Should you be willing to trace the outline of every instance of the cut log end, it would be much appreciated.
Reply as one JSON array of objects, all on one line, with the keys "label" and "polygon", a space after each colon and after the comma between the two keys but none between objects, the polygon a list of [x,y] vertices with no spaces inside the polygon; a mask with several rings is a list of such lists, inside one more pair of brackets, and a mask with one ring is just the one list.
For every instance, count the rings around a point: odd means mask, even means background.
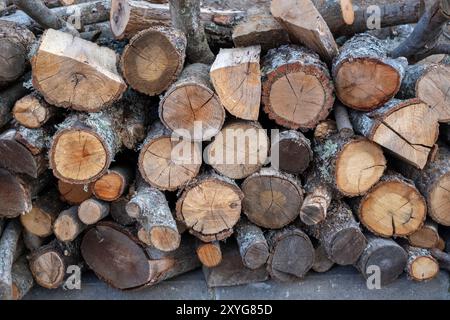
[{"label": "cut log end", "polygon": [[124,176],[119,173],[115,171],[110,171],[104,175],[93,184],[93,194],[98,198],[105,201],[115,201],[121,197],[126,187],[127,183]]},{"label": "cut log end", "polygon": [[80,204],[78,208],[78,216],[81,221],[82,222],[87,225],[91,225],[96,223],[105,217],[109,214],[109,204],[105,202],[99,201],[95,199],[89,199]]},{"label": "cut log end", "polygon": [[53,230],[56,237],[59,241],[65,242],[69,242],[74,240],[86,227],[86,225],[82,223],[78,216],[78,207],[75,206],[63,211],[62,211],[58,217],[55,221],[53,225]]},{"label": "cut log end", "polygon": [[219,242],[214,242],[212,243],[203,243],[198,246],[196,251],[199,259],[204,266],[209,268],[218,266],[222,261],[222,253]]},{"label": "cut log end", "polygon": [[181,240],[181,236],[178,231],[168,227],[159,226],[157,227],[153,227],[150,231],[149,238],[150,236],[150,243],[155,247],[160,250],[164,252],[168,252],[176,250],[180,245]]},{"label": "cut log end", "polygon": [[16,103],[12,111],[13,115],[17,122],[24,126],[28,128],[38,128],[42,126],[49,119],[51,115],[51,110],[46,103],[34,95],[27,95],[16,102]]},{"label": "cut log end", "polygon": [[413,280],[420,281],[424,281],[432,279],[438,275],[439,271],[439,264],[430,254],[425,256],[420,256],[416,257],[409,261],[408,266],[408,274]]},{"label": "cut log end", "polygon": [[113,34],[117,39],[121,39],[124,37],[124,33],[130,16],[130,7],[127,0],[115,0],[111,1],[110,24],[111,30]]},{"label": "cut log end", "polygon": [[[307,169],[313,159],[313,154],[310,141],[301,133],[293,130],[281,132],[278,140],[272,142],[271,151],[272,157],[271,161],[273,165],[278,160],[278,165],[280,170],[291,174],[301,174]],[[277,155],[278,151],[278,158],[279,159],[274,159]]]},{"label": "cut log end", "polygon": [[347,265],[352,264],[356,262],[360,256],[366,244],[366,239],[358,226],[354,228],[349,228],[341,230],[335,234],[331,245],[328,253],[331,259],[336,263],[340,265]]},{"label": "cut log end", "polygon": [[32,259],[30,263],[30,269],[37,283],[41,286],[48,289],[57,288],[63,282],[65,275],[65,263],[62,257],[58,253],[53,251],[49,251],[39,255],[36,259]]},{"label": "cut log end", "polygon": [[429,202],[430,214],[435,221],[446,226],[450,226],[450,201],[447,200],[450,199],[450,172],[442,176],[435,184],[431,191],[429,195]]},{"label": "cut log end", "polygon": [[72,205],[77,205],[88,199],[92,196],[92,189],[90,185],[76,184],[70,184],[65,182],[61,180],[58,180],[58,189],[62,200]]},{"label": "cut log end", "polygon": [[28,213],[20,216],[21,223],[27,231],[37,236],[42,237],[50,236],[53,232],[52,226],[54,218],[47,213],[38,208],[33,207],[31,211]]},{"label": "cut log end", "polygon": [[4,169],[0,169],[0,202],[2,210],[1,216],[6,217],[12,218],[31,211],[32,207],[31,198],[27,189],[20,179],[8,171]]}]

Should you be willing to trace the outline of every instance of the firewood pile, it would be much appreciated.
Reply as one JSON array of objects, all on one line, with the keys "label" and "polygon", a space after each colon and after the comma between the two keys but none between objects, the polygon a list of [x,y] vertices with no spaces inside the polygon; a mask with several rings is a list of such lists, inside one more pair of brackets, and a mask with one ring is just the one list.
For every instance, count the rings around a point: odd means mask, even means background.
[{"label": "firewood pile", "polygon": [[435,278],[441,268],[450,269],[450,159],[450,42],[449,37],[450,1],[394,0],[390,1],[286,0],[219,1],[179,0],[161,1],[123,0],[0,0],[0,298],[21,299],[35,284],[50,289],[62,287],[74,266],[91,271],[111,286],[122,290],[142,289],[202,266],[208,287],[229,286],[273,279],[283,281],[307,280],[309,272],[326,272],[335,265],[353,265],[367,279],[378,269],[382,286],[389,284],[405,271],[411,280],[422,281]]}]

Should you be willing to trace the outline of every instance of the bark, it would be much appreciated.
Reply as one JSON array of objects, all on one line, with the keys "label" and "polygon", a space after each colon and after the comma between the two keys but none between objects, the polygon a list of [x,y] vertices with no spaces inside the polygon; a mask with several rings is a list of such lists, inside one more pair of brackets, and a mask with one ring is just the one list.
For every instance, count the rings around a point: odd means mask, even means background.
[{"label": "bark", "polygon": [[12,118],[11,111],[16,101],[26,95],[28,91],[23,85],[22,81],[21,81],[0,92],[0,128],[9,122]]},{"label": "bark", "polygon": [[322,273],[329,271],[334,265],[333,261],[329,259],[323,246],[322,245],[318,245],[315,249],[315,254],[314,263],[312,267],[312,268],[315,272]]},{"label": "bark", "polygon": [[6,226],[0,240],[0,300],[6,300],[4,299],[11,300],[13,292],[12,291],[12,266],[13,268],[14,257],[22,230],[22,228],[18,220],[10,220]]},{"label": "bark", "polygon": [[434,278],[438,275],[439,271],[439,264],[437,260],[433,257],[430,250],[418,248],[410,246],[405,246],[405,249],[408,255],[407,264],[405,268],[409,278],[415,281],[423,281],[430,280]]},{"label": "bark", "polygon": [[422,248],[429,249],[435,248],[439,246],[439,242],[442,240],[439,235],[438,230],[438,226],[435,222],[431,221],[426,221],[422,227],[422,228],[417,231],[409,236],[408,240],[411,246]]},{"label": "bark", "polygon": [[342,138],[348,138],[353,136],[354,132],[353,127],[350,120],[347,108],[338,102],[335,106],[334,111],[337,127],[339,134]]},{"label": "bark", "polygon": [[12,269],[12,294],[11,296],[12,300],[20,300],[30,291],[34,284],[34,280],[29,268],[28,263],[26,256],[22,256],[13,264]]},{"label": "bark", "polygon": [[31,252],[32,252],[43,246],[47,239],[39,237],[29,232],[25,229],[23,231],[23,241],[26,248],[27,249]]},{"label": "bark", "polygon": [[59,241],[67,243],[75,240],[87,227],[78,217],[78,206],[74,206],[70,208],[61,212],[58,217],[55,221],[53,225],[53,231],[56,237]]},{"label": "bark", "polygon": [[71,205],[78,205],[92,196],[92,186],[89,184],[70,184],[60,180],[59,179],[57,184],[60,195],[61,200]]},{"label": "bark", "polygon": [[271,147],[271,164],[280,170],[292,174],[302,174],[309,166],[313,158],[313,153],[310,140],[304,136],[301,132],[293,130],[281,131],[278,136],[272,136]]},{"label": "bark", "polygon": [[130,226],[136,223],[136,221],[134,218],[130,217],[126,211],[126,207],[132,195],[128,194],[111,203],[110,208],[110,213],[113,220],[117,223],[123,226]]},{"label": "bark", "polygon": [[104,201],[93,199],[88,199],[81,203],[78,209],[78,216],[82,223],[86,225],[92,225],[103,219],[109,215],[110,211],[110,207],[109,203]]},{"label": "bark", "polygon": [[116,200],[126,193],[131,182],[134,177],[133,171],[130,167],[126,166],[119,165],[115,165],[109,169],[101,178],[94,182],[92,189],[94,196],[100,200],[111,202]]},{"label": "bark", "polygon": [[445,269],[448,271],[450,271],[450,255],[438,249],[432,249],[431,252],[432,256],[436,259],[438,260],[440,268]]},{"label": "bark", "polygon": [[243,217],[238,223],[236,227],[236,233],[235,233],[242,261],[245,267],[250,269],[255,270],[265,265],[268,259],[269,255],[269,251],[267,242],[261,229]]}]

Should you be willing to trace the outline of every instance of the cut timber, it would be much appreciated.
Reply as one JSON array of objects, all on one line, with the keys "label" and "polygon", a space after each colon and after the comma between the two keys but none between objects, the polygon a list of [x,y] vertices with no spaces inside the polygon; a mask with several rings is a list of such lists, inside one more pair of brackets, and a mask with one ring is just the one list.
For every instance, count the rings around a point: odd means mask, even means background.
[{"label": "cut timber", "polygon": [[435,258],[431,254],[430,250],[418,248],[410,246],[406,246],[406,251],[408,255],[406,270],[409,277],[413,280],[418,281],[422,281],[429,280],[434,278],[438,275],[439,271],[439,264]]},{"label": "cut timber", "polygon": [[435,222],[431,221],[426,221],[422,227],[417,231],[409,236],[408,240],[411,246],[429,249],[434,248],[438,246],[441,239],[438,232],[438,226]]},{"label": "cut timber", "polygon": [[207,243],[200,243],[197,247],[196,252],[199,259],[203,266],[210,268],[215,267],[221,264],[222,260],[222,253],[220,243],[217,241]]},{"label": "cut timber", "polygon": [[438,223],[446,226],[450,226],[450,149],[442,144],[439,147],[436,155],[434,161],[430,161],[423,170],[419,170],[409,165],[399,163],[397,167],[400,173],[413,180],[420,191],[427,201],[428,207],[428,215]]},{"label": "cut timber", "polygon": [[367,245],[355,265],[356,267],[367,280],[370,277],[374,274],[374,268],[378,267],[380,271],[380,284],[383,286],[390,284],[400,276],[405,268],[407,260],[407,255],[404,249],[391,239],[380,238],[370,234],[366,234]]},{"label": "cut timber", "polygon": [[320,241],[330,260],[340,265],[347,265],[354,264],[360,256],[366,245],[366,240],[359,225],[356,221],[349,207],[343,201],[332,201],[329,207],[326,220],[314,226],[309,226],[306,228],[311,235]]},{"label": "cut timber", "polygon": [[29,232],[25,229],[23,231],[23,241],[26,249],[27,249],[31,252],[39,248],[43,245],[46,240],[46,238],[42,238],[35,235]]},{"label": "cut timber", "polygon": [[44,99],[40,97],[37,93],[31,93],[16,102],[12,111],[15,120],[20,124],[28,128],[34,129],[42,127],[53,115],[55,112],[54,108],[47,104]]},{"label": "cut timber", "polygon": [[411,164],[420,169],[424,168],[427,162],[431,150],[435,144],[438,137],[438,124],[435,118],[430,111],[429,106],[417,99],[403,100],[393,99],[381,108],[368,113],[352,111],[350,115],[355,131],[359,133],[390,151],[395,156]]},{"label": "cut timber", "polygon": [[393,59],[388,57],[388,51],[382,41],[369,34],[366,33],[357,35],[345,43],[341,50],[340,55],[333,61],[333,76],[335,83],[336,93],[340,101],[347,106],[353,109],[364,111],[370,111],[380,107],[386,103],[397,94],[400,88],[407,64],[407,60],[404,58]]},{"label": "cut timber", "polygon": [[136,220],[134,218],[130,217],[126,211],[126,206],[128,203],[130,199],[131,195],[126,195],[111,203],[110,206],[110,214],[113,220],[119,224],[119,225],[126,226],[130,226],[134,224],[135,224]]},{"label": "cut timber", "polygon": [[164,27],[154,27],[140,32],[133,37],[123,52],[120,64],[123,75],[130,86],[134,89],[142,93],[152,96],[160,94],[168,88],[177,78],[181,72],[184,64],[186,45],[186,38],[180,31],[172,28]]},{"label": "cut timber", "polygon": [[271,13],[284,27],[289,33],[293,41],[304,45],[310,48],[316,52],[326,61],[330,63],[339,51],[338,47],[328,26],[324,19],[311,0],[271,0]]},{"label": "cut timber", "polygon": [[221,264],[213,268],[203,267],[203,271],[208,288],[221,287],[226,287],[249,284],[254,283],[263,282],[269,279],[269,274],[264,266],[254,270],[245,267],[243,263],[237,247],[234,242],[227,242],[223,249],[223,256]]},{"label": "cut timber", "polygon": [[55,221],[53,227],[53,231],[57,239],[62,242],[69,242],[74,240],[81,232],[88,227],[79,219],[78,214],[78,206],[74,206],[70,208],[61,212],[58,217]]},{"label": "cut timber", "polygon": [[327,216],[327,212],[330,205],[333,197],[333,193],[330,187],[323,183],[317,175],[316,175],[312,169],[307,175],[307,182],[305,185],[305,189],[307,194],[302,205],[300,212],[300,218],[303,223],[307,225],[315,225],[325,220]]},{"label": "cut timber", "polygon": [[267,242],[265,238],[262,230],[257,226],[248,221],[244,216],[243,216],[236,226],[236,230],[235,234],[243,264],[246,267],[255,270],[265,265],[268,259],[269,255],[269,251]]},{"label": "cut timber", "polygon": [[115,52],[108,48],[100,47],[93,43],[60,31],[49,29],[43,35],[37,52],[32,59],[33,79],[33,86],[40,92],[47,102],[53,105],[88,112],[97,112],[107,107],[120,98],[126,89],[126,85],[116,69],[117,58]]},{"label": "cut timber", "polygon": [[0,50],[2,54],[0,58],[0,87],[7,85],[22,76],[26,69],[28,64],[28,55],[35,38],[34,34],[25,27],[24,27],[19,24],[12,22],[0,20]]},{"label": "cut timber", "polygon": [[12,267],[12,291],[11,300],[20,300],[30,291],[34,284],[34,280],[28,265],[28,261],[25,255],[15,261]]},{"label": "cut timber", "polygon": [[96,223],[109,215],[110,210],[110,206],[108,202],[103,201],[94,199],[87,199],[79,205],[78,210],[78,216],[82,223],[86,225],[92,225]]},{"label": "cut timber", "polygon": [[232,179],[243,179],[256,172],[264,165],[267,159],[270,146],[268,137],[266,131],[259,123],[241,120],[237,120],[227,124],[207,147],[204,152],[205,157],[205,161],[221,174]]},{"label": "cut timber", "polygon": [[437,260],[438,260],[440,268],[443,269],[447,269],[445,270],[450,271],[450,254],[447,253],[442,251],[442,250],[434,248],[435,249],[431,249],[431,253],[433,257]]},{"label": "cut timber", "polygon": [[313,154],[310,141],[301,132],[293,130],[282,131],[278,136],[273,137],[271,143],[271,164],[277,166],[282,171],[292,174],[301,174],[309,167],[310,163],[313,159]]},{"label": "cut timber", "polygon": [[278,48],[269,50],[262,63],[262,102],[266,113],[280,125],[292,129],[310,129],[315,127],[319,122],[327,117],[334,103],[334,89],[330,74],[325,64],[321,62],[318,55],[306,48],[293,45],[284,45]]},{"label": "cut timber", "polygon": [[278,231],[270,231],[266,237],[270,250],[270,255],[267,264],[267,269],[272,278],[282,281],[295,281],[299,278],[303,278],[312,267],[314,262],[315,256],[314,248],[308,236],[301,230],[291,226]]},{"label": "cut timber", "polygon": [[74,114],[66,118],[65,121],[58,126],[58,130],[54,136],[49,155],[51,167],[55,176],[59,179],[71,184],[87,184],[100,178],[108,169],[116,154],[122,146],[121,141],[114,118],[114,110],[109,110],[99,113],[94,113],[86,114],[82,113]]},{"label": "cut timber", "polygon": [[[23,86],[23,82],[19,81],[18,83],[12,85],[3,91],[0,92],[0,128],[6,124],[12,119],[12,115],[11,111],[13,108],[16,101],[26,95],[29,91]],[[26,76],[24,78],[20,80],[26,80]]]},{"label": "cut timber", "polygon": [[322,273],[329,271],[334,265],[334,262],[328,258],[327,254],[323,246],[322,245],[318,245],[315,249],[315,254],[314,263],[312,267],[312,268],[315,272]]},{"label": "cut timber", "polygon": [[144,228],[149,234],[151,244],[157,249],[165,252],[172,251],[178,248],[180,244],[181,237],[164,193],[150,186],[139,177],[134,195],[130,200],[126,206],[126,210],[129,216],[135,218]]},{"label": "cut timber", "polygon": [[450,122],[450,95],[448,89],[450,85],[450,65],[438,64],[418,64],[407,67],[406,71],[406,75],[402,83],[399,97],[404,99],[417,97],[424,102],[429,105],[439,122]]},{"label": "cut timber", "polygon": [[82,242],[81,249],[83,257],[87,264],[99,277],[110,285],[121,290],[134,289],[138,289],[142,287],[155,284],[161,281],[192,270],[200,266],[200,264],[195,253],[195,247],[193,239],[183,238],[180,248],[169,254],[159,253],[155,253],[153,257],[148,254],[136,241],[131,235],[117,225],[101,223],[88,231],[84,237]]},{"label": "cut timber", "polygon": [[52,189],[41,195],[33,202],[31,211],[20,216],[20,220],[24,228],[30,233],[39,237],[45,237],[50,236],[53,232],[52,225],[65,205],[59,200],[59,195],[56,190]]},{"label": "cut timber", "polygon": [[14,260],[14,257],[22,230],[22,228],[18,220],[10,220],[7,224],[3,233],[0,239],[0,300],[11,299],[12,295],[12,268]]},{"label": "cut timber", "polygon": [[63,243],[53,240],[52,242],[32,252],[29,258],[29,264],[31,272],[37,284],[48,289],[54,289],[59,287],[63,284],[67,268],[71,265],[76,265],[79,260],[79,241],[75,241],[70,243]]},{"label": "cut timber", "polygon": [[303,201],[303,192],[300,181],[294,176],[278,172],[272,168],[263,168],[258,172],[248,177],[242,184],[242,190],[244,194],[243,207],[243,211],[250,221],[261,227],[271,229],[279,229],[294,221],[298,217]]},{"label": "cut timber", "polygon": [[220,51],[211,67],[210,74],[213,85],[223,105],[227,111],[235,117],[247,120],[258,120],[261,96],[261,87],[260,54],[261,49],[259,45],[244,48],[222,49]]},{"label": "cut timber", "polygon": [[60,194],[61,200],[71,205],[78,205],[92,196],[92,189],[91,185],[74,184],[70,184],[65,182],[61,180],[58,180],[58,189]]},{"label": "cut timber", "polygon": [[334,113],[336,121],[337,128],[340,136],[344,138],[346,138],[350,137],[354,135],[354,132],[353,127],[350,120],[347,108],[340,103],[339,102],[335,105],[334,109]]},{"label": "cut timber", "polygon": [[237,185],[232,180],[211,172],[206,172],[192,181],[184,190],[176,205],[176,213],[178,220],[182,221],[188,228],[190,233],[194,235],[204,242],[210,242],[227,238],[233,233],[233,228],[240,218],[242,204],[243,194]]},{"label": "cut timber", "polygon": [[198,175],[202,162],[202,156],[201,143],[178,138],[179,137],[172,137],[172,132],[166,129],[161,122],[157,121],[151,125],[150,129],[141,149],[138,162],[139,171],[146,182],[159,189],[173,191],[183,186]]},{"label": "cut timber", "polygon": [[92,189],[94,196],[99,199],[105,201],[114,201],[120,198],[126,191],[131,181],[133,175],[131,169],[127,167],[123,166],[114,166],[108,170],[101,178],[94,182]]},{"label": "cut timber", "polygon": [[213,89],[209,74],[209,66],[200,63],[196,63],[186,67],[181,74],[178,80],[168,89],[160,103],[159,108],[159,115],[161,120],[166,127],[187,140],[206,141],[217,135],[223,125],[225,118],[225,111],[219,99],[216,95]]},{"label": "cut timber", "polygon": [[421,228],[424,222],[427,211],[425,199],[419,192],[411,181],[406,179],[398,174],[389,172],[367,194],[360,199],[355,199],[355,213],[357,213],[362,224],[375,234],[384,237],[409,236]]}]

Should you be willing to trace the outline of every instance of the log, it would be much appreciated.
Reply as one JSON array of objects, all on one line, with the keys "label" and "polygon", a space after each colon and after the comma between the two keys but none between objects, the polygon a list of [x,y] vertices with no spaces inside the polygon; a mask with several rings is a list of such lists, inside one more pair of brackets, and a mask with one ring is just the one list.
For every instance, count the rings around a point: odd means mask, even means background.
[{"label": "log", "polygon": [[197,256],[200,261],[204,267],[211,268],[216,267],[221,264],[222,260],[222,253],[220,243],[221,242],[215,241],[208,243],[199,243],[196,249]]},{"label": "log", "polygon": [[312,267],[314,263],[315,255],[314,248],[309,238],[304,232],[297,228],[291,226],[277,231],[270,231],[266,237],[270,249],[270,253],[267,265],[267,270],[272,278],[281,281],[296,281],[300,278],[303,278]]},{"label": "log", "polygon": [[253,224],[244,217],[243,216],[236,226],[236,230],[235,234],[243,264],[247,268],[255,270],[265,265],[269,256],[269,250],[267,242],[261,229],[257,226]]},{"label": "log", "polygon": [[272,136],[271,147],[271,164],[280,170],[294,175],[303,173],[309,166],[313,158],[313,153],[310,140],[304,136],[301,132],[292,130],[281,131],[277,136]]},{"label": "log", "polygon": [[438,232],[438,226],[435,222],[431,221],[426,221],[420,229],[409,236],[408,235],[408,240],[410,245],[415,247],[429,249],[434,248],[438,246],[441,239]]},{"label": "log", "polygon": [[126,206],[126,210],[129,216],[136,219],[144,228],[149,234],[151,244],[159,250],[166,252],[176,250],[180,245],[181,237],[164,193],[150,186],[139,177],[136,188],[136,192]]},{"label": "log", "polygon": [[430,161],[424,168],[423,170],[419,170],[409,165],[398,163],[396,167],[398,171],[407,177],[413,180],[422,195],[426,198],[428,207],[428,215],[434,220],[440,224],[447,226],[450,226],[450,205],[448,201],[450,194],[450,166],[450,149],[447,147],[441,144],[435,157],[434,161]]},{"label": "log", "polygon": [[47,239],[39,237],[29,232],[25,229],[23,231],[23,241],[26,249],[27,249],[31,252],[32,252],[43,246]]},{"label": "log", "polygon": [[198,175],[202,162],[202,152],[200,143],[174,137],[172,137],[172,133],[163,126],[161,122],[157,121],[153,123],[143,144],[139,156],[138,165],[139,171],[146,182],[159,189],[173,191],[183,186]]},{"label": "log", "polygon": [[61,212],[58,217],[55,221],[53,225],[53,231],[57,239],[62,242],[70,242],[76,239],[80,233],[84,231],[87,227],[78,217],[78,206],[73,206],[68,209]]},{"label": "log", "polygon": [[[31,61],[33,72],[33,85],[42,95],[48,103],[60,107],[89,112],[97,112],[109,106],[120,98],[126,89],[126,85],[116,69],[117,58],[115,52],[108,48],[101,47],[93,43],[60,31],[49,29],[44,32],[38,49]],[[98,59],[99,55],[103,59]]]},{"label": "log", "polygon": [[450,76],[450,66],[439,64],[418,64],[407,67],[406,74],[399,92],[399,98],[406,99],[417,97],[431,107],[430,109],[439,122],[450,122],[450,97],[447,91],[450,84],[449,78]]},{"label": "log", "polygon": [[[154,27],[142,31],[136,34],[125,48],[122,55],[120,63],[122,73],[128,84],[137,91],[152,96],[160,94],[168,88],[177,78],[180,74],[184,65],[186,46],[186,38],[179,30],[167,27]],[[145,51],[145,55],[141,54]]]},{"label": "log", "polygon": [[340,136],[344,138],[346,138],[350,137],[354,135],[354,131],[349,116],[348,111],[346,107],[340,103],[336,103],[334,109],[334,113],[336,121],[337,128]]},{"label": "log", "polygon": [[307,182],[305,186],[306,193],[307,193],[301,208],[300,211],[300,218],[303,223],[307,225],[315,225],[325,220],[327,216],[328,209],[331,203],[333,197],[333,193],[332,189],[321,181],[319,179],[318,175],[313,173],[313,171],[310,171],[307,176]]},{"label": "log", "polygon": [[116,165],[107,170],[107,172],[103,176],[93,183],[92,190],[94,196],[100,200],[106,201],[110,202],[118,199],[126,192],[128,187],[130,184],[133,177],[133,172],[129,167],[125,166]]},{"label": "log", "polygon": [[231,242],[224,246],[223,253],[222,263],[214,268],[203,267],[203,272],[207,286],[210,288],[221,287],[227,287],[262,282],[268,280],[269,275],[265,267],[261,267],[255,270],[250,269],[244,266],[238,249],[235,243]]},{"label": "log", "polygon": [[339,265],[349,265],[353,264],[358,260],[366,245],[366,240],[359,225],[353,216],[352,212],[347,204],[341,201],[332,201],[328,209],[327,218],[319,224],[311,226],[304,227],[310,235],[319,240],[325,251],[329,259]]},{"label": "log", "polygon": [[11,220],[6,226],[0,240],[0,299],[3,300],[7,299],[11,299],[12,295],[12,268],[14,260],[14,256],[17,248],[22,229],[22,228],[18,220]]},{"label": "log", "polygon": [[424,103],[417,99],[401,100],[393,99],[380,109],[367,113],[352,111],[350,115],[355,131],[383,147],[396,157],[422,170],[427,163],[428,157],[438,137],[438,124],[434,117],[430,114],[430,108]]},{"label": "log", "polygon": [[421,228],[425,220],[427,211],[425,199],[416,188],[413,182],[394,172],[388,172],[364,197],[355,199],[352,204],[354,212],[358,214],[360,222],[373,233],[382,237],[405,237],[412,234]]},{"label": "log", "polygon": [[334,103],[333,84],[326,65],[320,60],[318,55],[308,49],[294,45],[284,45],[278,48],[269,50],[262,63],[262,102],[264,106],[264,111],[279,125],[292,129],[311,129],[327,117]]},{"label": "log", "polygon": [[270,146],[268,137],[266,131],[259,123],[240,120],[236,120],[228,123],[207,147],[204,151],[205,162],[215,169],[219,173],[231,179],[243,179],[260,170],[262,166],[266,163]]},{"label": "log", "polygon": [[279,229],[291,223],[297,218],[303,202],[303,192],[300,181],[294,176],[279,172],[272,168],[263,168],[257,173],[250,176],[243,182],[241,187],[244,194],[243,207],[243,212],[251,222],[261,227],[271,229]]},{"label": "log", "polygon": [[260,54],[261,49],[259,45],[244,48],[222,49],[220,51],[211,67],[210,74],[212,82],[222,104],[229,113],[238,118],[246,120],[258,120],[261,97],[261,87]]},{"label": "log", "polygon": [[435,248],[430,250],[433,257],[437,260],[438,260],[440,268],[443,269],[447,269],[445,270],[450,271],[450,256],[448,253],[444,252],[441,250]]},{"label": "log", "polygon": [[410,279],[417,281],[423,281],[430,280],[434,278],[438,275],[439,271],[439,264],[437,260],[432,256],[430,250],[418,248],[407,245],[405,249],[408,255],[407,264],[405,269]]},{"label": "log", "polygon": [[110,213],[111,217],[114,221],[120,225],[125,226],[130,226],[134,224],[135,224],[136,220],[134,218],[130,217],[126,211],[126,206],[128,203],[130,199],[131,195],[126,195],[111,203],[110,206]]},{"label": "log", "polygon": [[312,267],[312,270],[318,273],[323,273],[328,271],[334,266],[334,262],[333,261],[329,259],[323,246],[324,245],[319,245],[315,247],[315,250],[314,263]]},{"label": "log", "polygon": [[53,241],[32,252],[29,257],[29,267],[34,279],[38,285],[48,289],[55,289],[60,287],[63,283],[66,275],[66,271],[69,266],[78,264],[80,256],[80,242],[76,241],[68,243],[64,243],[54,240]]},{"label": "log", "polygon": [[176,204],[176,213],[177,219],[186,225],[190,233],[194,235],[204,242],[219,241],[229,237],[233,232],[233,228],[238,221],[241,213],[243,194],[239,187],[231,180],[212,172],[205,172],[189,183],[183,191]]},{"label": "log", "polygon": [[59,0],[60,4],[64,6],[68,6],[76,4],[84,3],[88,2],[92,2],[94,0]]},{"label": "log", "polygon": [[0,46],[2,53],[2,58],[0,61],[0,87],[8,85],[21,77],[25,71],[28,63],[28,55],[35,38],[34,34],[25,27],[24,27],[19,24],[12,22],[0,20]]},{"label": "log", "polygon": [[61,200],[71,205],[78,205],[92,196],[92,186],[89,184],[84,185],[80,184],[70,184],[65,182],[59,179],[57,184],[60,195]]},{"label": "log", "polygon": [[450,146],[450,125],[448,124],[443,124],[440,129],[441,131],[441,139],[445,142],[447,146]]},{"label": "log", "polygon": [[173,131],[180,136],[188,140],[206,141],[217,135],[222,127],[225,119],[225,111],[219,99],[215,93],[209,75],[209,66],[200,63],[196,63],[185,67],[177,81],[171,85],[160,102],[159,107],[159,116],[162,122],[168,129]]},{"label": "log", "polygon": [[78,217],[80,221],[86,225],[92,225],[96,223],[109,215],[110,211],[110,204],[104,201],[93,199],[87,199],[79,205],[78,210]]},{"label": "log", "polygon": [[366,233],[367,244],[359,259],[355,264],[355,266],[367,280],[374,273],[373,267],[378,267],[380,272],[380,285],[385,286],[393,282],[402,274],[407,262],[407,254],[404,249],[391,239],[385,239]]},{"label": "log", "polygon": [[12,118],[11,111],[16,101],[24,96],[28,93],[28,89],[24,88],[22,81],[15,84],[0,92],[0,128],[9,122]]},{"label": "log", "polygon": [[335,83],[337,96],[342,103],[350,108],[363,111],[370,111],[381,107],[397,94],[403,79],[407,62],[405,58],[391,59],[388,55],[388,50],[381,40],[367,33],[357,35],[347,41],[341,49],[339,56],[334,60],[332,71]]},{"label": "log", "polygon": [[34,284],[34,280],[28,265],[28,261],[25,255],[24,255],[15,262],[12,267],[12,284],[11,293],[12,291],[11,298],[13,300],[20,300],[30,291]]},{"label": "log", "polygon": [[270,8],[272,14],[283,26],[288,32],[291,38],[295,43],[305,45],[319,54],[324,61],[330,63],[339,51],[338,47],[330,30],[326,22],[311,0],[272,0]]},{"label": "log", "polygon": [[50,190],[41,195],[33,202],[31,211],[25,214],[20,216],[20,220],[25,230],[34,235],[43,238],[53,234],[53,224],[64,207],[64,203],[59,200],[59,195],[56,190],[50,188]]},{"label": "log", "polygon": [[55,114],[56,110],[51,106],[41,97],[36,93],[34,92],[18,100],[13,107],[12,111],[14,118],[17,122],[25,127],[32,129],[40,128],[49,121],[51,117]]}]

